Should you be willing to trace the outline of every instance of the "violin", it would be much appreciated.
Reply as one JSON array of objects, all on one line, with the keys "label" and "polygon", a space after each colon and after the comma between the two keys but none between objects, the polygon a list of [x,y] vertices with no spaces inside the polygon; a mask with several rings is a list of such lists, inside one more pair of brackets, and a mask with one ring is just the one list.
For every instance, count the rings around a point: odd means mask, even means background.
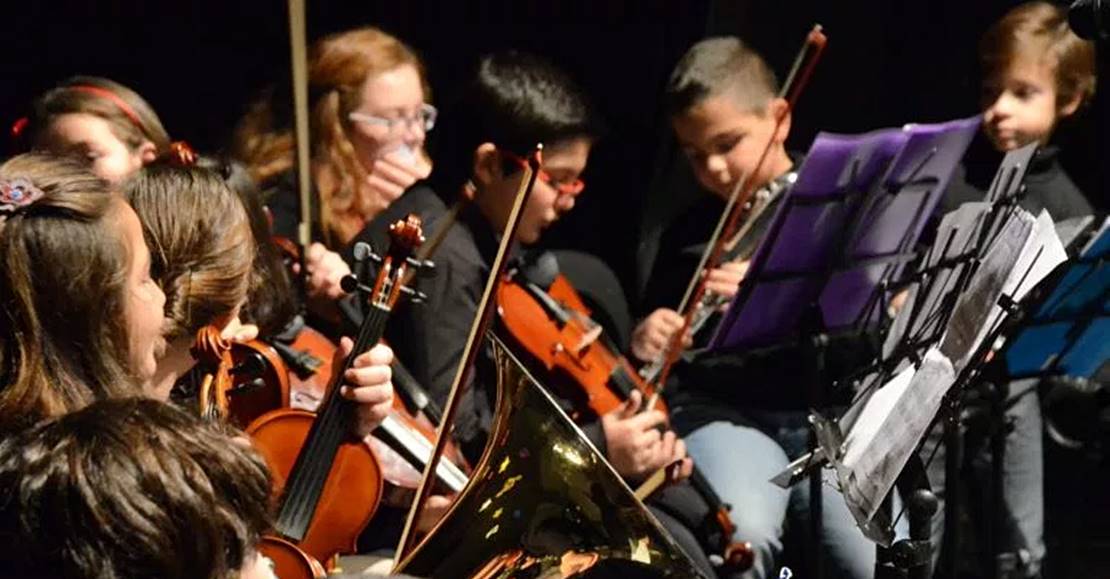
[{"label": "violin", "polygon": [[589,317],[591,313],[576,290],[564,276],[558,273],[553,254],[545,253],[536,260],[537,266],[510,270],[497,289],[497,301],[501,323],[513,338],[550,372],[558,372],[565,375],[574,386],[565,393],[575,402],[574,409],[587,408],[599,417],[616,409],[635,390],[641,391],[645,400],[656,399],[655,408],[666,413],[666,405],[642,378],[604,333],[600,325]]},{"label": "violin", "polygon": [[[382,496],[382,469],[375,455],[363,441],[351,436],[356,405],[339,394],[343,378],[356,356],[380,341],[391,310],[402,294],[413,292],[400,283],[408,269],[420,265],[409,256],[423,240],[418,217],[410,217],[391,226],[392,245],[388,255],[376,258],[382,262],[374,286],[368,289],[370,310],[361,324],[352,354],[331,374],[325,396],[315,414],[303,410],[281,409],[268,412],[250,424],[246,430],[271,468],[279,504],[275,530],[280,537],[318,561],[333,561],[339,553],[353,552],[358,537],[375,512]],[[278,569],[278,576],[293,576],[296,571]],[[266,543],[262,549],[265,555],[270,548],[278,548],[279,543]],[[271,559],[284,558],[289,553],[276,553]],[[362,286],[355,279],[347,278],[351,286]]]},{"label": "violin", "polygon": [[[616,409],[636,389],[660,411],[667,412],[665,404],[605,335],[600,326],[589,317],[590,312],[577,291],[558,270],[552,254],[542,254],[535,262],[539,266],[520,268],[507,273],[497,291],[497,303],[502,325],[517,343],[550,372],[562,374],[570,385],[568,394],[576,411],[585,408],[597,417]],[[722,567],[732,573],[751,568],[754,558],[750,543],[732,541],[735,528],[729,514],[731,507],[724,503],[705,477],[695,466],[689,480],[694,489],[703,497],[710,509],[710,523],[720,536],[717,546]]]}]

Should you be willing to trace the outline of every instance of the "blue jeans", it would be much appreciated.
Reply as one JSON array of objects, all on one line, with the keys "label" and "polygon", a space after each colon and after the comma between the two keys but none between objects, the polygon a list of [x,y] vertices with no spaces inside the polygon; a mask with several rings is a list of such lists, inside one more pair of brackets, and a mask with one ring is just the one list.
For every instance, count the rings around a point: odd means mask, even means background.
[{"label": "blue jeans", "polygon": [[[802,414],[794,412],[744,412],[758,427],[722,420],[709,423],[695,429],[684,437],[689,453],[725,502],[732,505],[732,519],[737,528],[735,540],[751,542],[756,556],[755,564],[745,577],[755,578],[776,577],[783,547],[783,537],[787,520],[805,530],[809,508],[809,485],[803,481],[787,491],[768,481],[785,468],[791,459],[806,451],[810,433]],[[821,547],[824,554],[824,564],[829,577],[871,578],[874,574],[876,547],[857,527],[836,485],[835,474],[825,468],[824,473]],[[896,534],[906,536],[904,527]],[[900,526],[905,527],[903,516]]]},{"label": "blue jeans", "polygon": [[[1034,577],[1039,573],[1046,554],[1044,534],[1044,501],[1043,420],[1036,379],[1013,381],[1009,386],[1005,413],[1011,427],[1005,438],[1005,454],[1003,464],[1003,495],[1001,503],[1009,527],[998,531],[1003,553],[1017,554],[1020,571],[1017,576]],[[924,460],[933,459],[927,466],[929,480],[933,490],[942,503],[933,521],[932,543],[939,546],[944,538],[944,504],[948,483],[945,476],[945,462],[947,449],[943,444],[943,426],[936,425],[922,451]],[[983,446],[963,449],[972,457],[971,461],[973,470],[969,483],[975,487],[971,493],[965,493],[963,508],[980,517],[992,516],[988,509],[969,503],[977,496],[986,496],[990,491],[989,440],[981,440]],[[978,537],[978,542],[985,546],[987,537]]]}]

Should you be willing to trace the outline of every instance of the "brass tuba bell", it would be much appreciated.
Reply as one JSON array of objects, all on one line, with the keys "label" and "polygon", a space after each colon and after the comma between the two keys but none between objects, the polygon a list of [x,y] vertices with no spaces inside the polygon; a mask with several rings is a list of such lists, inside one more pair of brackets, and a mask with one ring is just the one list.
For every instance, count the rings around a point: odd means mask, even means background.
[{"label": "brass tuba bell", "polygon": [[494,348],[497,378],[497,405],[489,442],[467,485],[441,520],[408,554],[402,554],[394,571],[429,577],[478,577],[482,578],[599,576],[644,577],[701,577],[692,562],[589,441],[492,331],[488,336]]}]

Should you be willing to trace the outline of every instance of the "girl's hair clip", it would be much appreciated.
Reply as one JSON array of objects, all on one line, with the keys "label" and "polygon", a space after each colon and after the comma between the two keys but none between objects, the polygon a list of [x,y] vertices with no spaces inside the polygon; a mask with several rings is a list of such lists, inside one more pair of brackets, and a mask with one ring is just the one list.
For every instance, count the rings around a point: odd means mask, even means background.
[{"label": "girl's hair clip", "polygon": [[44,193],[29,180],[21,177],[10,179],[0,179],[0,218],[17,214],[44,196]]},{"label": "girl's hair clip", "polygon": [[187,167],[192,167],[196,165],[198,159],[198,155],[190,145],[184,141],[175,141],[170,144],[166,152],[162,156],[162,160],[174,166]]},{"label": "girl's hair clip", "polygon": [[24,116],[16,120],[12,125],[10,129],[11,138],[14,140],[19,140],[23,135],[30,121],[28,117]]}]

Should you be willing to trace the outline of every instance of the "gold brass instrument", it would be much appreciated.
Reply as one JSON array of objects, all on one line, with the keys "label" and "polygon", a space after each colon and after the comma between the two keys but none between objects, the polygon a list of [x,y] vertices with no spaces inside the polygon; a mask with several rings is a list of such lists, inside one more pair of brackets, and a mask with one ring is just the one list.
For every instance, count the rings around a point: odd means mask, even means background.
[{"label": "gold brass instrument", "polygon": [[427,577],[480,578],[597,576],[633,572],[633,576],[700,577],[691,561],[602,456],[501,341],[489,333],[495,356],[498,397],[489,442],[467,485],[437,525],[402,557],[394,571]]}]

